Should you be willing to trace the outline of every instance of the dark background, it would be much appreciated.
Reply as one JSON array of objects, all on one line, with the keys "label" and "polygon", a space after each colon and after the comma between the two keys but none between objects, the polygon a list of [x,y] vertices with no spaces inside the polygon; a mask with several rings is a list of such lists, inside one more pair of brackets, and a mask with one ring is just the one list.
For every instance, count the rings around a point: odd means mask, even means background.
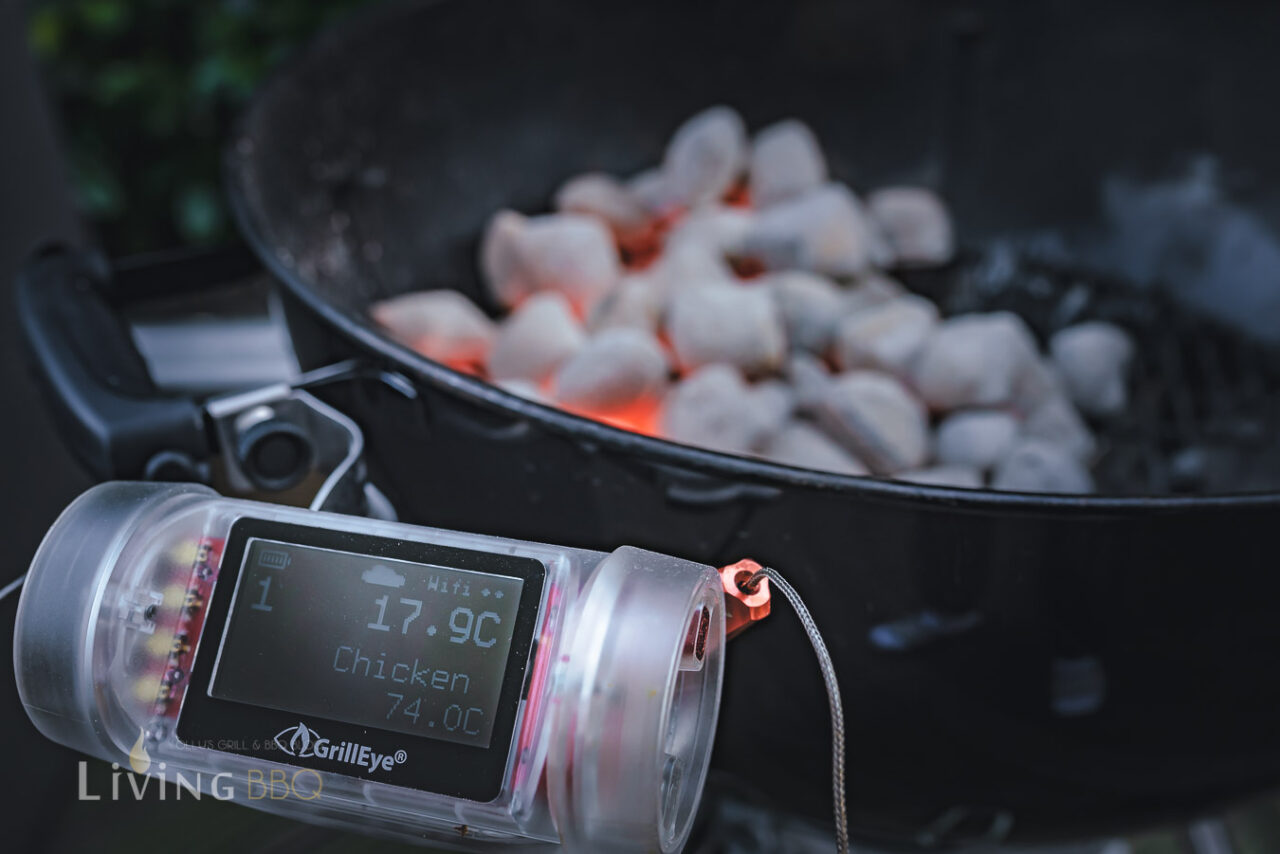
[{"label": "dark background", "polygon": [[[76,194],[64,131],[86,115],[59,111],[48,77],[41,76],[28,45],[29,23],[21,2],[0,2],[0,225],[0,281],[5,282],[5,310],[0,313],[0,386],[6,414],[0,421],[0,436],[7,451],[0,460],[4,491],[0,529],[8,557],[0,562],[0,585],[22,574],[46,530],[63,508],[92,482],[71,458],[55,433],[26,369],[12,305],[12,283],[25,256],[51,240],[82,244],[90,238],[90,228],[82,224],[85,196]],[[44,739],[33,729],[20,704],[12,677],[0,678],[0,730],[5,760],[0,785],[0,848],[6,851],[223,851],[251,840],[256,850],[386,850],[393,846],[278,819],[228,803],[124,801],[77,802],[77,755]],[[165,246],[167,240],[193,242],[224,239],[225,231],[181,237],[160,202],[152,201],[138,188],[139,203],[159,225],[141,234],[97,217],[94,239],[105,232],[110,255]],[[14,594],[0,604],[0,661],[12,661],[12,629],[18,598]],[[216,150],[219,127],[210,124],[207,139],[196,140],[189,130],[176,129],[166,144],[177,148],[190,143]],[[105,796],[111,790],[110,768],[102,762],[90,761],[88,791]],[[146,171],[136,163],[118,172],[126,188]],[[121,146],[129,129],[129,108],[107,117],[120,122]],[[140,149],[163,144],[159,136],[139,142]],[[156,3],[121,3],[145,9]],[[183,45],[173,45],[177,57]]]},{"label": "dark background", "polygon": [[185,244],[217,244],[231,239],[233,231],[220,187],[221,144],[231,123],[264,78],[318,30],[373,0],[36,0],[31,0],[26,27],[27,39],[60,115],[68,117],[63,134],[65,160],[78,205],[113,255]]},{"label": "dark background", "polygon": [[[9,558],[0,562],[0,574],[6,582],[23,572],[43,533],[65,504],[89,484],[54,436],[21,358],[10,287],[22,258],[40,242],[50,239],[75,239],[80,235],[49,115],[42,102],[28,57],[21,3],[0,3],[0,111],[5,129],[0,138],[0,274],[6,286],[0,345],[0,384],[8,416],[0,421],[0,436],[9,450],[0,460],[5,489],[0,527]],[[36,734],[20,706],[12,677],[0,678],[0,721],[9,758],[4,777],[3,820],[7,830],[6,848],[15,852],[36,848],[57,820],[62,805],[75,791],[74,757],[67,751],[57,749]],[[12,627],[18,597],[11,596],[0,604],[0,657],[11,662]]]}]

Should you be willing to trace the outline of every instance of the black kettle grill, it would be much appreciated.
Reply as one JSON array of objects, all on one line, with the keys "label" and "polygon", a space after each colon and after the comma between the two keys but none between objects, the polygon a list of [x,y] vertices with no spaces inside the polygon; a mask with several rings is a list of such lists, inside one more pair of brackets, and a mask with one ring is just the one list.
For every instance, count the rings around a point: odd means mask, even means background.
[{"label": "black kettle grill", "polygon": [[[1115,496],[1064,497],[940,489],[807,471],[630,434],[521,399],[410,352],[381,334],[365,316],[370,301],[418,287],[454,287],[482,301],[474,259],[482,222],[500,206],[537,211],[564,177],[596,168],[626,175],[656,161],[672,127],[704,105],[731,103],[755,126],[793,115],[813,125],[838,177],[861,189],[899,180],[934,184],[951,202],[968,254],[955,268],[907,281],[945,301],[976,298],[959,286],[1001,240],[1039,228],[1087,234],[1096,221],[1099,189],[1118,171],[1147,177],[1206,150],[1249,177],[1245,208],[1265,221],[1280,184],[1280,124],[1271,103],[1280,15],[1272,6],[1122,3],[884,2],[638,3],[396,3],[339,28],[266,86],[229,144],[228,186],[245,239],[282,287],[294,346],[304,370],[347,364],[313,389],[362,431],[367,478],[406,521],[596,548],[633,544],[719,565],[748,555],[781,568],[806,596],[829,641],[847,699],[852,823],[862,838],[919,846],[1037,840],[1127,828],[1234,800],[1280,781],[1280,688],[1269,667],[1280,646],[1274,531],[1280,526],[1280,491],[1176,495],[1176,471],[1142,461],[1193,440],[1249,403],[1254,442],[1270,443],[1280,387],[1271,350],[1163,294],[1046,264],[1022,268],[1029,285],[981,299],[1010,300],[1044,333],[1061,321],[1064,293],[1085,289],[1080,316],[1113,316],[1135,331],[1143,350],[1131,429],[1113,442],[1127,451],[1104,477]],[[214,261],[115,273],[91,254],[52,250],[31,263],[19,296],[28,343],[70,445],[98,477],[204,477],[220,452],[258,487],[292,485],[284,460],[313,461],[306,437],[275,437],[274,453],[239,445],[215,428],[202,399],[158,395],[116,314],[122,303],[144,296],[212,288],[223,271]],[[733,642],[716,752],[717,769],[772,803],[821,816],[830,810],[825,696],[800,626],[785,613]],[[1254,331],[1280,319],[1252,313]],[[1248,286],[1280,290],[1275,277]]]}]

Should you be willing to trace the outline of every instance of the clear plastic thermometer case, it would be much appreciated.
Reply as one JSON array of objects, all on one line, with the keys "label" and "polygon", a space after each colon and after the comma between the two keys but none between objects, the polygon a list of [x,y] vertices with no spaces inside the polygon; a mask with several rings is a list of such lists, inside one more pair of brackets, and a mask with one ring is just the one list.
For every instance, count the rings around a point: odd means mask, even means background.
[{"label": "clear plastic thermometer case", "polygon": [[573,851],[679,851],[687,838],[708,766],[720,696],[725,618],[720,576],[713,568],[628,547],[607,554],[228,499],[197,485],[108,483],[87,491],[66,510],[47,535],[31,566],[16,618],[15,665],[20,696],[32,721],[50,739],[134,770],[302,819],[469,848],[506,841],[561,843]]}]

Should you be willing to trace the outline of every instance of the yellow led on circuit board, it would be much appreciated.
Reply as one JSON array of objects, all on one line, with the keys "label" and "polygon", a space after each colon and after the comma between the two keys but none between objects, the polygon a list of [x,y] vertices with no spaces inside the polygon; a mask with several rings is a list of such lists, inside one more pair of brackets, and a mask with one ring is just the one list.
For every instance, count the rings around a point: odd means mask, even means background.
[{"label": "yellow led on circuit board", "polygon": [[160,633],[150,635],[146,642],[146,649],[152,655],[158,657],[166,657],[171,652],[172,637],[162,633]]},{"label": "yellow led on circuit board", "polygon": [[187,540],[175,545],[165,555],[176,565],[182,567],[190,567],[195,565],[197,558],[197,552],[200,546],[200,542],[193,540]]},{"label": "yellow led on circuit board", "polygon": [[160,686],[160,678],[155,675],[147,675],[136,680],[133,686],[133,693],[138,701],[149,702],[156,700]]},{"label": "yellow led on circuit board", "polygon": [[166,610],[173,611],[182,607],[187,594],[187,587],[175,584],[166,587],[163,592],[163,603]]}]

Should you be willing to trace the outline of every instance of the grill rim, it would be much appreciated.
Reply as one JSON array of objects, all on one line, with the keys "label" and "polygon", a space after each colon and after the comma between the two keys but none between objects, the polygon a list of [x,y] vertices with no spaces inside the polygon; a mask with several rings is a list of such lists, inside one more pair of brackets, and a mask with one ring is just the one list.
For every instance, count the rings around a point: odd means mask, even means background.
[{"label": "grill rim", "polygon": [[[419,0],[415,2],[389,3],[332,28],[272,74],[233,123],[223,157],[223,184],[230,214],[239,234],[259,261],[288,292],[333,331],[365,353],[387,361],[414,380],[487,407],[494,412],[525,418],[554,434],[583,443],[594,443],[625,455],[642,456],[651,463],[677,466],[720,478],[748,479],[782,487],[814,488],[884,503],[943,505],[957,512],[987,513],[1017,511],[1134,517],[1139,515],[1251,508],[1280,508],[1280,490],[1205,494],[1071,495],[964,489],[823,472],[686,445],[662,438],[635,433],[514,395],[484,380],[457,371],[421,355],[391,339],[361,314],[348,312],[326,297],[296,269],[282,260],[270,238],[270,227],[254,204],[254,154],[239,150],[239,142],[256,139],[252,130],[279,91],[297,86],[297,76],[326,55],[327,50],[358,40],[412,10],[432,12],[448,4],[443,0]],[[961,243],[960,252],[973,249]]]},{"label": "grill rim", "polygon": [[732,455],[631,432],[514,395],[481,379],[464,374],[421,355],[383,334],[363,317],[347,312],[323,297],[297,271],[282,261],[255,222],[255,217],[237,179],[229,183],[232,214],[244,239],[270,273],[296,298],[341,337],[408,374],[410,378],[483,405],[495,411],[526,418],[555,433],[584,442],[598,443],[625,454],[643,454],[654,462],[688,466],[712,475],[755,478],[782,485],[829,489],[890,502],[927,502],[951,505],[957,511],[983,512],[1016,509],[1095,513],[1177,512],[1198,509],[1227,509],[1235,507],[1280,507],[1280,491],[1190,495],[1080,496],[1039,493],[1021,493],[921,485],[810,470],[764,460]]}]

